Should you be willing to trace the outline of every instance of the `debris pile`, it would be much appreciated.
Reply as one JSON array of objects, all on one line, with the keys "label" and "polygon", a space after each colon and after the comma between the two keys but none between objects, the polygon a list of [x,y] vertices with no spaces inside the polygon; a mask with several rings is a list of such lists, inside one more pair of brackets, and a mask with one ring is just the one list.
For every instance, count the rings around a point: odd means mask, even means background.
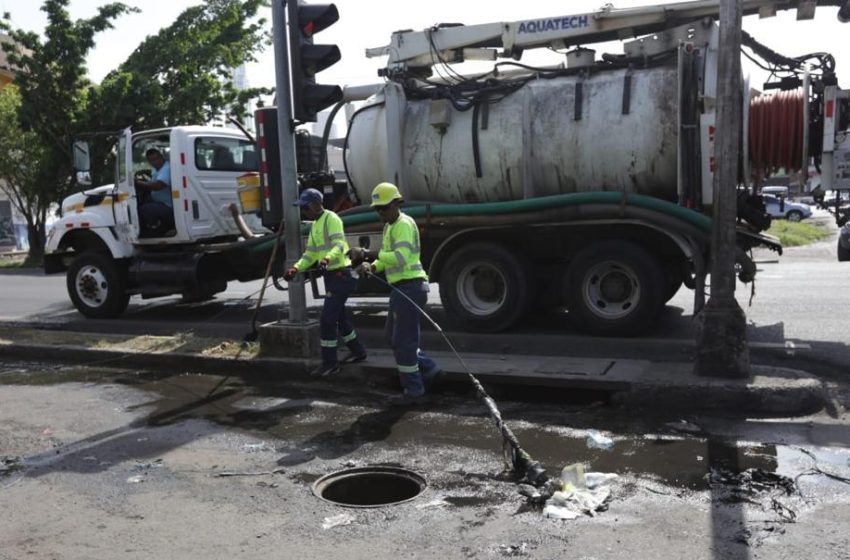
[{"label": "debris pile", "polygon": [[584,472],[583,465],[579,464],[566,465],[562,470],[560,478],[550,480],[542,487],[538,488],[526,484],[520,485],[519,492],[528,498],[530,504],[543,505],[543,516],[558,519],[574,519],[582,515],[595,516],[596,512],[605,511],[611,498],[611,489],[608,483],[619,476],[612,473]]}]

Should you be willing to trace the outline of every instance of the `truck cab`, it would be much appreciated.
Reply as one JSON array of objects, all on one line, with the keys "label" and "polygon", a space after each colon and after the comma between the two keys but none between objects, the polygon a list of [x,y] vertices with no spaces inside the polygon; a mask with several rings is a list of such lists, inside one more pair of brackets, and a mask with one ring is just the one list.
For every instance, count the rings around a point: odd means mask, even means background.
[{"label": "truck cab", "polygon": [[[68,196],[61,204],[62,215],[48,232],[45,250],[45,272],[50,273],[67,271],[67,287],[75,307],[88,317],[115,317],[125,310],[130,295],[138,294],[146,298],[180,293],[187,300],[205,299],[225,289],[228,280],[257,275],[232,269],[229,263],[223,264],[225,248],[264,229],[258,216],[247,215],[236,221],[231,207],[238,205],[237,178],[258,172],[258,161],[255,143],[237,130],[215,127],[179,126],[132,133],[128,128],[119,134],[117,145],[115,183]],[[160,224],[145,223],[145,205],[151,203],[150,191],[135,187],[137,179],[149,179],[152,171],[146,155],[152,149],[160,153],[171,169],[168,175],[170,208]],[[78,170],[78,176],[84,176],[86,170]]]},{"label": "truck cab", "polygon": [[[216,239],[235,239],[240,233],[229,213],[230,204],[237,202],[234,186],[239,175],[258,170],[255,144],[238,132],[220,128],[187,126],[147,131],[133,135],[126,130],[119,141],[116,191],[120,200],[125,200],[124,212],[115,211],[117,231],[122,240],[133,245],[183,244]],[[170,166],[171,220],[159,227],[144,223],[144,206],[151,203],[150,192],[135,188],[135,179],[152,171],[145,154],[152,149],[159,151]]]}]

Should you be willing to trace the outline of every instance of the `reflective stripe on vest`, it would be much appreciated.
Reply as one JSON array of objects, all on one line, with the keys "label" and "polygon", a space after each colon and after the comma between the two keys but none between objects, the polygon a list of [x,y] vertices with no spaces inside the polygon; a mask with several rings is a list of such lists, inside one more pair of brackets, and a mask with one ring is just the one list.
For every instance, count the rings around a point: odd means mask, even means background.
[{"label": "reflective stripe on vest", "polygon": [[[388,246],[383,249],[392,252],[397,262],[393,266],[387,265],[384,271],[390,284],[405,280],[419,278],[428,279],[420,260],[420,245],[418,228],[414,220],[405,214],[401,214],[399,219],[410,228],[410,232],[413,242],[404,239],[400,240],[394,240],[392,235],[395,224],[388,224],[387,237]],[[410,253],[409,259],[405,259],[401,249],[407,249]]]}]

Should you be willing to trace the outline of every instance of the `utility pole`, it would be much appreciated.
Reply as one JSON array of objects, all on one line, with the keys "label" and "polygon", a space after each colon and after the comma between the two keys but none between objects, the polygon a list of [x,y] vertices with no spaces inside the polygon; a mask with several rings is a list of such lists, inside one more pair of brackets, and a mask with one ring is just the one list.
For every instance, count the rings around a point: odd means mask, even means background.
[{"label": "utility pole", "polygon": [[[272,16],[276,77],[277,117],[282,193],[282,206],[285,228],[286,268],[290,267],[302,253],[301,226],[300,208],[293,205],[299,194],[292,119],[289,62],[287,43],[285,1],[277,0],[272,2]],[[303,279],[299,275],[289,283],[288,292],[289,311],[288,316],[290,324],[304,323],[306,319],[306,293]]]},{"label": "utility pole", "polygon": [[720,0],[717,82],[717,109],[715,159],[717,163],[713,187],[713,224],[711,244],[710,294],[708,302],[699,317],[695,371],[696,375],[734,378],[744,378],[750,375],[749,349],[746,338],[746,316],[735,299],[736,207],[742,104],[741,90],[742,86],[740,55],[742,28],[742,0]]}]

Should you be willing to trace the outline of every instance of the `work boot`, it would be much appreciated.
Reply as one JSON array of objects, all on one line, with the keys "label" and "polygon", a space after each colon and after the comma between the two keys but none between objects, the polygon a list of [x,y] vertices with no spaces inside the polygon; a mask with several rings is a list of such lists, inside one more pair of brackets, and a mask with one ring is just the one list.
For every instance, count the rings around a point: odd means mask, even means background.
[{"label": "work boot", "polygon": [[340,364],[349,364],[358,363],[366,360],[369,356],[365,353],[357,353],[350,351],[340,360]]},{"label": "work boot", "polygon": [[390,407],[408,407],[426,404],[430,401],[430,396],[426,393],[417,396],[411,395],[405,391],[403,394],[388,397],[385,404]]},{"label": "work boot", "polygon": [[429,390],[433,387],[439,385],[445,376],[445,372],[438,367],[428,372],[422,373],[422,378],[424,386]]},{"label": "work boot", "polygon": [[339,373],[340,369],[338,364],[324,365],[324,364],[311,371],[309,375],[312,377],[329,377],[335,375]]}]

